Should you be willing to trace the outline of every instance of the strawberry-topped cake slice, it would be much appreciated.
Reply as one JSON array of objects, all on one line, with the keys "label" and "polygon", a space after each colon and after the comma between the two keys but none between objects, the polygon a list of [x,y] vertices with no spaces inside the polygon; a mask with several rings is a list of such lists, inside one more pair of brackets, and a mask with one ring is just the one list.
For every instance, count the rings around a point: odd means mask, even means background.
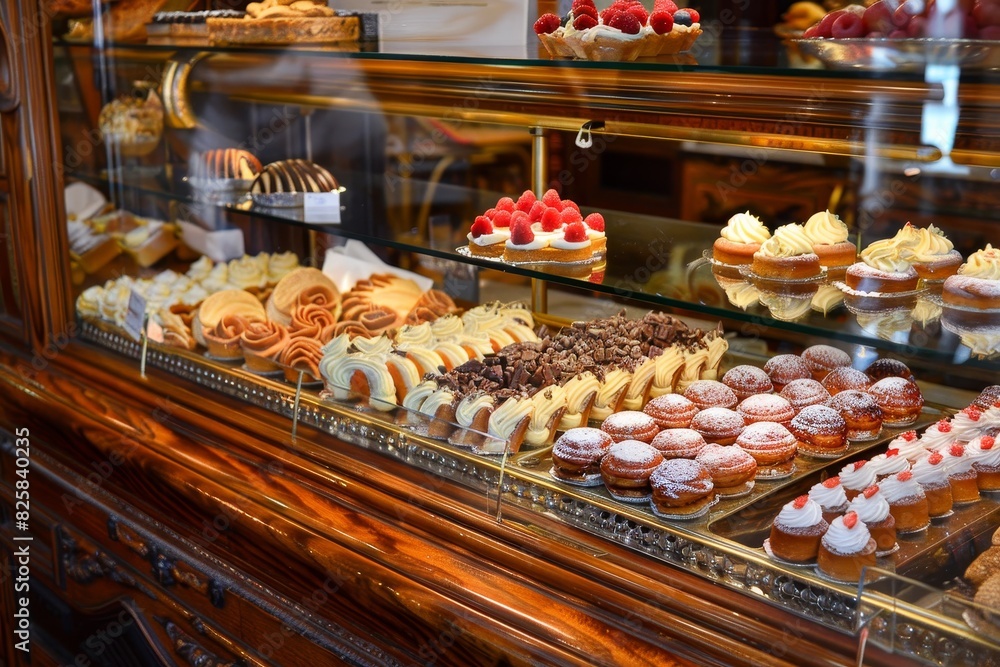
[{"label": "strawberry-topped cake slice", "polygon": [[532,224],[528,215],[522,211],[518,211],[512,217],[510,238],[506,241],[503,256],[504,260],[510,262],[542,262],[551,260],[550,251],[550,238],[544,236],[539,238],[532,229]]},{"label": "strawberry-topped cake slice", "polygon": [[477,216],[467,236],[470,255],[481,257],[500,257],[504,254],[506,241],[510,238],[510,227],[511,213],[506,211],[494,211],[492,220],[485,215]]},{"label": "strawberry-topped cake slice", "polygon": [[566,225],[561,236],[551,240],[550,245],[555,260],[564,262],[581,261],[589,259],[594,255],[592,244],[582,220]]}]

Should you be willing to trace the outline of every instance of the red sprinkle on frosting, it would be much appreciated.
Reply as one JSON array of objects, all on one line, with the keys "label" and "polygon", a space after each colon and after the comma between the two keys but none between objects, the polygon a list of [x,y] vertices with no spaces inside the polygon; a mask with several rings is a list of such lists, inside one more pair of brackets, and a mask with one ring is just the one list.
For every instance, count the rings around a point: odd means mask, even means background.
[{"label": "red sprinkle on frosting", "polygon": [[944,419],[939,421],[936,425],[939,432],[947,433],[951,431],[952,429],[951,425],[949,420]]},{"label": "red sprinkle on frosting", "polygon": [[904,471],[897,474],[896,479],[901,482],[909,481],[912,477],[912,471]]},{"label": "red sprinkle on frosting", "polygon": [[911,442],[915,441],[917,438],[917,433],[913,430],[902,433],[899,437],[906,441]]},{"label": "red sprinkle on frosting", "polygon": [[793,500],[793,505],[795,509],[802,509],[806,504],[809,500],[809,495],[802,495]]},{"label": "red sprinkle on frosting", "polygon": [[995,443],[995,438],[992,436],[983,436],[980,441],[980,449],[985,450],[992,449]]},{"label": "red sprinkle on frosting", "polygon": [[860,460],[862,461],[858,461],[853,464],[855,472],[861,469],[867,462],[866,460]]},{"label": "red sprinkle on frosting", "polygon": [[900,455],[899,454],[899,449],[897,448],[891,448],[886,451],[886,452],[885,456],[888,458],[892,457]]},{"label": "red sprinkle on frosting", "polygon": [[867,499],[871,499],[873,496],[879,492],[879,488],[876,484],[864,489],[863,494]]},{"label": "red sprinkle on frosting", "polygon": [[952,443],[949,449],[950,454],[955,457],[961,457],[964,453],[964,446],[956,442],[957,443]]},{"label": "red sprinkle on frosting", "polygon": [[823,482],[823,486],[827,488],[832,489],[839,485],[840,485],[840,480],[839,476],[835,476],[827,479]]},{"label": "red sprinkle on frosting", "polygon": [[858,521],[858,517],[857,513],[853,511],[849,511],[844,515],[843,519],[843,523],[846,528],[851,529],[856,525]]},{"label": "red sprinkle on frosting", "polygon": [[927,457],[928,462],[932,465],[936,465],[940,464],[943,460],[943,455],[939,452],[933,452]]},{"label": "red sprinkle on frosting", "polygon": [[964,408],[961,412],[965,414],[973,421],[978,421],[981,415],[981,412],[975,405]]}]

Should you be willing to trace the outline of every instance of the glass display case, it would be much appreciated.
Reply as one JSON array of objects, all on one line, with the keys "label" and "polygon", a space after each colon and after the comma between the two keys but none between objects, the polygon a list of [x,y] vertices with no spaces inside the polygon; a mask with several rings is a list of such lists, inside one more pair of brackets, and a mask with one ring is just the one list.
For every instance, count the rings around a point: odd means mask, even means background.
[{"label": "glass display case", "polygon": [[[769,28],[733,24],[723,9],[701,17],[702,34],[689,51],[624,63],[550,57],[532,33],[490,43],[394,41],[385,37],[386,14],[339,17],[356,31],[335,44],[260,45],[213,37],[214,24],[149,22],[145,39],[123,38],[112,10],[88,32],[58,17],[52,23],[52,62],[65,194],[65,274],[72,287],[73,323],[94,362],[127,359],[126,368],[159,369],[196,390],[207,405],[224,395],[283,416],[292,443],[301,424],[333,436],[322,446],[363,448],[479,493],[483,510],[501,522],[514,507],[625,547],[667,580],[676,567],[850,637],[933,664],[977,664],[1000,653],[987,611],[970,623],[929,597],[949,596],[974,609],[973,592],[961,578],[1000,524],[1000,498],[992,491],[904,538],[857,582],[836,580],[809,562],[787,562],[763,549],[778,512],[839,472],[897,446],[910,428],[921,432],[969,405],[1000,370],[1000,310],[948,301],[945,277],[927,274],[913,287],[892,294],[850,286],[844,265],[793,279],[722,260],[713,251],[723,225],[753,214],[771,231],[829,211],[850,230],[851,264],[873,243],[912,230],[953,246],[962,261],[998,243],[1000,134],[994,121],[1000,100],[994,45],[987,43],[841,45],[778,39]],[[787,476],[762,477],[689,518],[554,476],[553,441],[568,428],[601,425],[601,418],[706,380],[820,343],[846,351],[859,372],[881,357],[904,361],[924,393],[920,416],[824,456],[797,455]],[[592,369],[595,389],[575,408],[566,387]],[[443,386],[459,394],[450,412],[427,408],[422,392],[440,397]],[[14,294],[0,288],[0,312],[18,312]],[[568,352],[549,366],[534,359],[553,348]],[[493,256],[477,238],[503,236]],[[629,377],[614,391],[608,378],[625,367]],[[510,232],[504,237],[496,218],[505,209]]]}]

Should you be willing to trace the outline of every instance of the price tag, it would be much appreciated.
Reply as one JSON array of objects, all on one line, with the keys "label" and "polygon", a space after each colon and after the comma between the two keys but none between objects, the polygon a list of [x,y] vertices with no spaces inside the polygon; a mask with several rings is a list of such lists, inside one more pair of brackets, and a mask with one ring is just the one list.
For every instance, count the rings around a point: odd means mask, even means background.
[{"label": "price tag", "polygon": [[141,338],[145,324],[146,298],[133,290],[130,294],[124,328],[127,334],[138,342]]},{"label": "price tag", "polygon": [[335,191],[327,193],[304,193],[304,218],[306,222],[317,222],[339,224],[341,220],[340,191]]}]

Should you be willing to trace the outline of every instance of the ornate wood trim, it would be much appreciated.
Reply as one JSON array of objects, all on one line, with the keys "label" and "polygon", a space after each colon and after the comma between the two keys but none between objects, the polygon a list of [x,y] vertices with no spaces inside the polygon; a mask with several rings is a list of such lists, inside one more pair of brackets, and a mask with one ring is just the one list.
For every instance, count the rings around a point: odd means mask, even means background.
[{"label": "ornate wood trim", "polygon": [[155,620],[164,626],[165,631],[172,642],[175,653],[187,662],[192,667],[245,667],[245,663],[241,660],[227,662],[205,649],[192,637],[186,633],[176,624],[162,617],[155,617]]}]

